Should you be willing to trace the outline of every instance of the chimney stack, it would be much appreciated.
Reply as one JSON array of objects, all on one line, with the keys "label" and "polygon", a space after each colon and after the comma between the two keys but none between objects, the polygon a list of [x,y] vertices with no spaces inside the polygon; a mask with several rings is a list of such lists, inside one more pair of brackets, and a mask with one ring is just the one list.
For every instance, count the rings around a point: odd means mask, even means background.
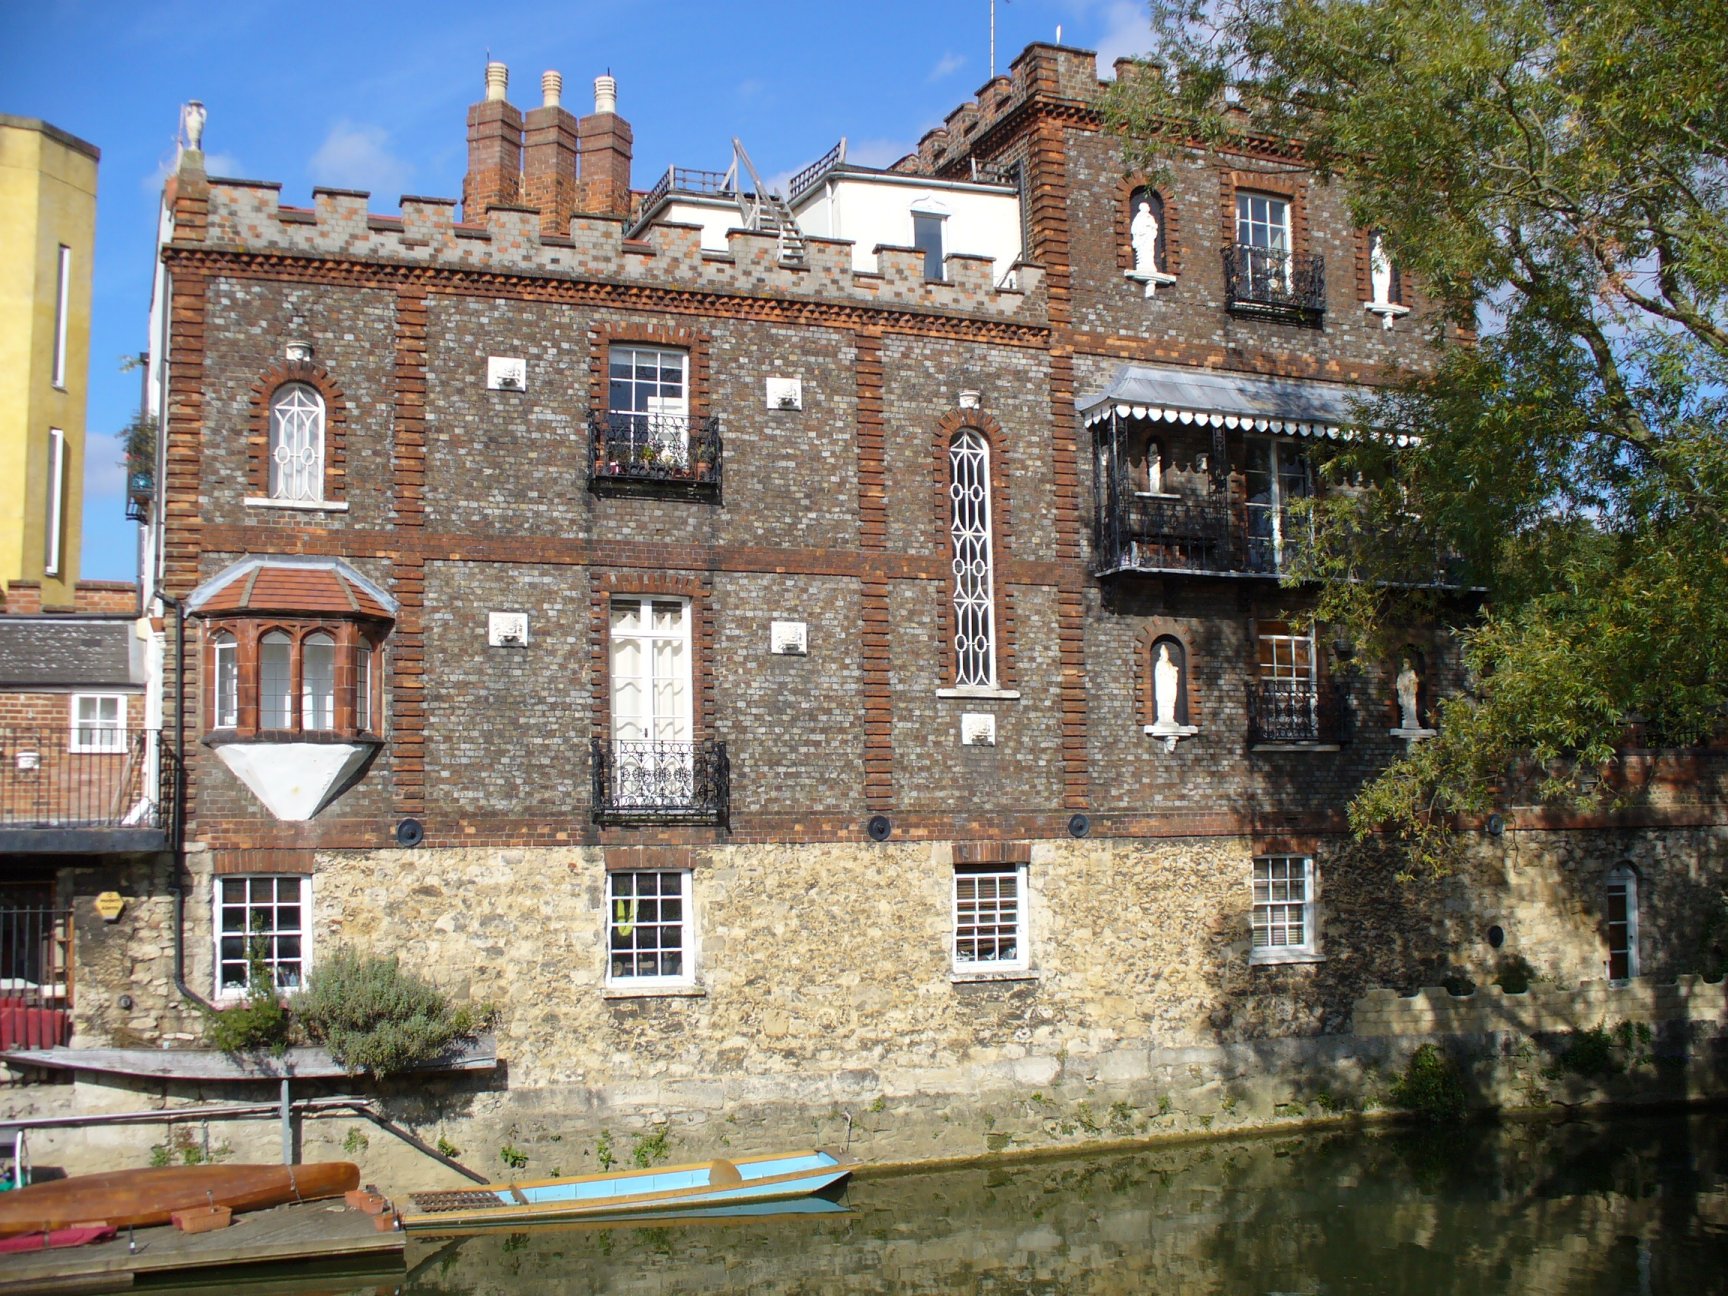
[{"label": "chimney stack", "polygon": [[473,222],[483,221],[488,206],[517,204],[521,197],[522,115],[507,100],[508,69],[502,61],[487,63],[485,99],[469,107],[467,118],[469,163],[463,186],[463,220]]},{"label": "chimney stack", "polygon": [[633,148],[633,133],[629,123],[617,115],[616,82],[610,74],[595,78],[595,112],[577,122],[577,145],[580,179],[580,209],[586,212],[628,217],[631,209],[631,168]]},{"label": "chimney stack", "polygon": [[578,125],[576,117],[561,106],[562,75],[554,70],[542,75],[543,105],[525,114],[521,202],[540,210],[542,234],[568,235],[570,219],[578,207]]}]

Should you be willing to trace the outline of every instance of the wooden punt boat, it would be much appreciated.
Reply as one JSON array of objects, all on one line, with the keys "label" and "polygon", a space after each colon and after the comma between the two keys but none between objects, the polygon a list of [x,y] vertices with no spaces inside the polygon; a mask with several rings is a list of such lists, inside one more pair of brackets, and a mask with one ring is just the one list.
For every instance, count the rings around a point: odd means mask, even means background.
[{"label": "wooden punt boat", "polygon": [[296,1165],[203,1165],[124,1170],[39,1183],[0,1195],[0,1237],[59,1229],[78,1224],[103,1223],[120,1228],[167,1224],[173,1211],[215,1204],[240,1212],[337,1196],[359,1186],[359,1169],[353,1162],[331,1162]]},{"label": "wooden punt boat", "polygon": [[810,1196],[843,1182],[851,1172],[833,1155],[824,1151],[806,1150],[736,1160],[717,1160],[690,1165],[522,1182],[458,1190],[409,1193],[411,1207],[400,1212],[403,1228],[413,1231],[447,1230],[580,1219],[632,1219],[692,1215],[735,1206],[749,1206]]}]

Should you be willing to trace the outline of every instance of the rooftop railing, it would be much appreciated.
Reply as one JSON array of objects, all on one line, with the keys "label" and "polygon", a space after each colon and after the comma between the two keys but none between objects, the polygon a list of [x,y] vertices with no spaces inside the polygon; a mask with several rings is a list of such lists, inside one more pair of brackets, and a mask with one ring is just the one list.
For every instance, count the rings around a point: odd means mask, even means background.
[{"label": "rooftop railing", "polygon": [[151,829],[164,827],[165,817],[158,799],[159,774],[165,774],[158,731],[141,729],[91,728],[76,730],[59,727],[0,727],[0,829]]}]

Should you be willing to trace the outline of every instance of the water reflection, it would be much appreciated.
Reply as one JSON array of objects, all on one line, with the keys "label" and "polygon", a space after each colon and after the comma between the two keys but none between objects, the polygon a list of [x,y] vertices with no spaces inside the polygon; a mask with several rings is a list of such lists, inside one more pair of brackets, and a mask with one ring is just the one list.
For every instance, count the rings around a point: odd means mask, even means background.
[{"label": "water reflection", "polygon": [[1323,1133],[858,1182],[847,1191],[851,1214],[795,1217],[728,1225],[573,1230],[474,1236],[445,1243],[410,1240],[408,1293],[463,1296],[532,1292],[971,1293],[1468,1293],[1707,1293],[1728,1288],[1728,1117],[1714,1115],[1595,1124],[1534,1123],[1438,1132]]}]

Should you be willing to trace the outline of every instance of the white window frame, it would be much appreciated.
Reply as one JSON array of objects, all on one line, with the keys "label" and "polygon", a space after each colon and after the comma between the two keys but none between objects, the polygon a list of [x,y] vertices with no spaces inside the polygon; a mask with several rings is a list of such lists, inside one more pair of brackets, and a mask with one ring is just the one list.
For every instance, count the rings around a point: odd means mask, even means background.
[{"label": "white window frame", "polygon": [[954,613],[955,687],[962,689],[995,689],[998,685],[994,609],[993,534],[994,524],[991,493],[991,448],[988,440],[975,428],[965,427],[956,432],[949,445],[949,491]]},{"label": "white window frame", "polygon": [[[273,884],[273,892],[283,882],[298,883],[299,928],[283,928],[272,921],[270,928],[256,933],[274,942],[282,936],[296,936],[300,943],[298,979],[278,988],[284,992],[303,989],[313,965],[312,876],[297,874],[220,874],[213,878],[212,898],[212,974],[214,997],[218,1002],[238,1002],[246,997],[246,984],[224,984],[223,939],[226,934],[223,923],[225,911],[238,908],[249,914],[255,909],[268,910],[273,917],[283,902],[275,895],[266,905],[256,901],[251,893],[254,884],[268,881]],[[240,906],[225,903],[226,883],[244,883],[247,894]],[[282,960],[268,956],[266,960],[275,972]],[[248,933],[252,922],[248,917]]]},{"label": "white window frame", "polygon": [[238,722],[239,679],[238,664],[238,640],[231,632],[220,632],[212,639],[212,656],[213,676],[211,729],[237,728]]},{"label": "white window frame", "polygon": [[1635,869],[1624,863],[1609,871],[1606,880],[1607,895],[1610,902],[1615,891],[1624,889],[1626,918],[1626,951],[1627,973],[1625,978],[1615,978],[1612,973],[1614,948],[1611,921],[1605,919],[1605,925],[1608,929],[1608,956],[1604,965],[1607,978],[1617,982],[1638,977],[1641,973],[1639,954],[1639,878]]},{"label": "white window frame", "polygon": [[[607,411],[610,436],[628,442],[633,456],[651,443],[657,452],[681,468],[687,466],[690,437],[690,351],[686,348],[616,340],[607,346]],[[656,357],[656,371],[663,376],[652,381],[636,377],[637,357]],[[668,359],[676,359],[678,368],[677,391],[669,393],[664,378]],[[632,356],[629,377],[614,377],[612,369],[620,356]],[[615,399],[615,383],[629,395],[622,401]]]},{"label": "white window frame", "polygon": [[[697,935],[696,914],[693,902],[693,871],[688,869],[641,869],[612,871],[607,874],[603,926],[605,968],[604,983],[609,990],[636,990],[657,991],[691,989],[697,985]],[[678,879],[679,921],[679,940],[677,946],[659,944],[654,948],[661,953],[676,948],[682,969],[676,975],[617,972],[614,967],[613,950],[614,933],[622,924],[634,928],[641,920],[639,904],[635,912],[618,912],[625,901],[616,895],[614,888],[621,877],[640,878],[646,876]],[[651,924],[661,931],[669,924],[651,920]]]},{"label": "white window frame", "polygon": [[[1298,854],[1279,854],[1253,857],[1250,873],[1250,964],[1262,965],[1315,962],[1323,960],[1318,929],[1320,888],[1318,871],[1313,856]],[[1291,899],[1288,890],[1275,894],[1273,888],[1281,883],[1288,887],[1289,875],[1273,876],[1281,866],[1286,870],[1293,864],[1301,865],[1302,894],[1300,899]],[[1299,943],[1288,939],[1293,917],[1301,926],[1302,939]],[[1267,886],[1266,899],[1261,899],[1262,882]],[[1276,931],[1283,931],[1284,939],[1274,939]]]},{"label": "white window frame", "polygon": [[1288,197],[1259,191],[1238,189],[1235,201],[1236,216],[1235,235],[1237,247],[1278,259],[1271,268],[1255,266],[1251,257],[1247,268],[1250,288],[1256,287],[1255,280],[1273,283],[1287,293],[1291,290],[1293,242],[1291,219],[1292,202]]},{"label": "white window frame", "polygon": [[[1031,969],[1028,878],[1026,863],[983,865],[954,865],[951,887],[950,951],[952,971],[959,976],[1022,972]],[[1004,922],[1000,892],[988,899],[975,894],[969,900],[962,897],[963,879],[1014,883],[1012,921]],[[993,943],[998,947],[1012,941],[1012,957],[978,957],[978,946]]]},{"label": "white window frame", "polygon": [[[70,702],[70,751],[76,753],[121,754],[127,749],[127,716],[126,695],[115,693],[73,693]],[[112,723],[102,716],[101,712],[111,705],[114,714]],[[83,714],[87,705],[93,706],[97,714],[88,718]]]},{"label": "white window frame", "polygon": [[271,397],[268,416],[267,499],[291,505],[324,503],[327,409],[322,393],[306,382],[289,382],[277,388]]},{"label": "white window frame", "polygon": [[69,315],[72,249],[65,245],[58,245],[55,333],[52,366],[52,384],[56,389],[65,390],[67,385]]},{"label": "white window frame", "polygon": [[63,558],[68,457],[66,438],[62,429],[53,426],[48,432],[48,487],[45,523],[44,575],[58,577],[61,573]]}]

